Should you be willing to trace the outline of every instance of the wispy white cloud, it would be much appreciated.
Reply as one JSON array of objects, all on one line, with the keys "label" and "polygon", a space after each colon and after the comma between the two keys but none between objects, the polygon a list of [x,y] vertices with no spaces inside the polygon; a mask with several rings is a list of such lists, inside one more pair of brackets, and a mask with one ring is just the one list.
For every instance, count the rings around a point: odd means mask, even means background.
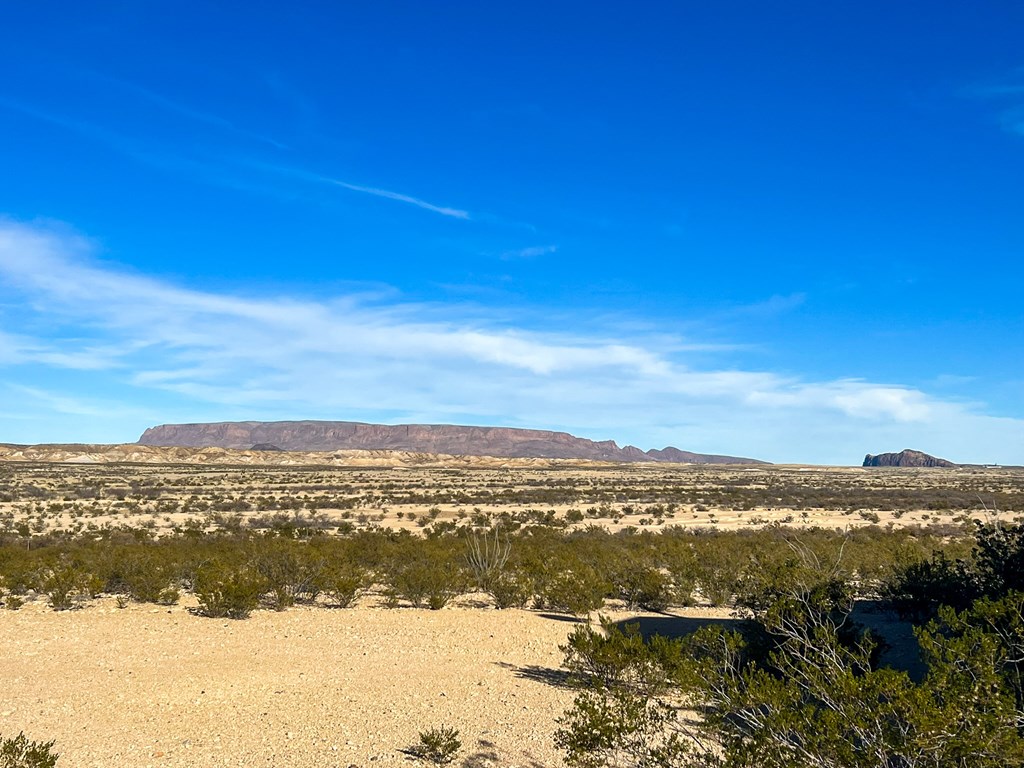
[{"label": "wispy white cloud", "polygon": [[[82,135],[141,162],[164,169],[196,176],[207,182],[234,189],[281,195],[283,191],[267,183],[266,177],[257,182],[235,178],[229,167],[221,162],[197,159],[150,147],[130,137],[118,134],[96,124],[51,113],[23,103],[0,96],[0,106]],[[377,187],[355,184],[306,170],[257,161],[240,163],[250,169],[273,172],[277,174],[408,204],[447,217],[463,220],[472,219],[469,211],[452,207],[437,205],[417,197]],[[216,121],[216,116],[208,115],[209,120]]]},{"label": "wispy white cloud", "polygon": [[1005,131],[1019,135],[1024,135],[1024,108],[1005,110],[1001,116],[1001,124]]},{"label": "wispy white cloud", "polygon": [[775,316],[793,311],[806,303],[807,295],[801,292],[784,295],[774,295],[765,300],[732,309],[732,313],[752,316]]},{"label": "wispy white cloud", "polygon": [[321,177],[324,181],[349,190],[406,203],[446,216],[461,219],[469,219],[470,215],[468,211],[433,204],[415,197],[383,189],[358,185],[335,179]]},{"label": "wispy white cloud", "polygon": [[[399,420],[430,413],[429,420],[566,428],[598,438],[617,437],[650,445],[671,443],[687,449],[752,455],[779,460],[857,461],[864,452],[916,447],[962,460],[1024,461],[1024,421],[992,417],[965,403],[945,401],[913,387],[852,379],[817,381],[766,371],[695,367],[686,349],[691,342],[663,334],[536,330],[457,306],[405,303],[395,296],[338,295],[331,301],[210,292],[172,284],[97,261],[88,240],[35,225],[0,221],[0,296],[19,303],[18,323],[0,333],[0,363],[11,376],[27,365],[97,377],[122,390],[129,403],[147,401],[157,393],[216,418],[231,414]],[[48,407],[57,414],[74,406],[54,400]],[[44,391],[30,380],[21,385]],[[89,419],[87,403],[79,416]]]},{"label": "wispy white cloud", "polygon": [[32,342],[16,335],[0,331],[0,370],[6,367],[24,364],[30,359],[32,351]]},{"label": "wispy white cloud", "polygon": [[37,108],[32,105],[0,96],[0,106],[79,134],[98,141],[114,148],[120,149],[130,154],[129,148],[130,144],[125,138],[92,123],[51,113]]},{"label": "wispy white cloud", "polygon": [[542,246],[536,246],[528,247],[506,251],[500,254],[500,259],[507,260],[530,259],[546,255],[552,254],[558,251],[557,245],[544,245]]},{"label": "wispy white cloud", "polygon": [[49,391],[36,387],[13,384],[8,384],[6,388],[9,396],[13,395],[21,399],[28,398],[42,404],[48,409],[60,414],[65,414],[101,418],[110,414],[110,405],[102,406],[91,404],[81,399]]},{"label": "wispy white cloud", "polygon": [[110,77],[95,71],[80,71],[76,73],[97,81],[109,84],[138,96],[168,112],[214,127],[228,133],[270,145],[279,149],[288,150],[289,146],[269,136],[240,127],[233,122],[217,114],[194,108],[171,99],[153,90],[134,83]]},{"label": "wispy white cloud", "polygon": [[1009,72],[1001,79],[974,84],[963,91],[966,96],[984,100],[997,106],[999,123],[1006,132],[1024,136],[1024,67]]},{"label": "wispy white cloud", "polygon": [[338,187],[352,191],[405,203],[436,213],[453,218],[467,220],[471,218],[469,211],[450,207],[437,205],[413,196],[380,188],[355,184],[335,178],[299,168],[253,161],[246,164],[250,166],[309,181]]},{"label": "wispy white cloud", "polygon": [[1024,96],[1024,84],[1018,84],[1016,85],[997,85],[983,86],[973,89],[972,93],[977,96],[993,98],[1012,97],[1019,97]]}]

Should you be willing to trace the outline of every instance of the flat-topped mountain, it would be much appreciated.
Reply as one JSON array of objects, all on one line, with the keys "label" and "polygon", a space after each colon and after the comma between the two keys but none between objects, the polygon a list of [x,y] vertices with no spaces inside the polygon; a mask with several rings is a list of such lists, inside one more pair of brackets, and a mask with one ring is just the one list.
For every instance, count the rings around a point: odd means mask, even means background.
[{"label": "flat-topped mountain", "polygon": [[268,446],[285,451],[383,450],[436,454],[522,458],[578,459],[625,462],[742,463],[766,463],[754,459],[686,452],[672,447],[645,452],[633,446],[620,447],[612,440],[594,441],[562,432],[516,428],[421,424],[405,425],[385,425],[354,422],[319,421],[293,421],[267,422],[250,421],[161,425],[147,429],[138,441],[139,445],[204,448],[251,449],[255,446]]},{"label": "flat-topped mountain", "polygon": [[958,466],[952,462],[918,451],[909,449],[905,449],[897,453],[885,453],[877,455],[868,454],[863,461],[863,467],[933,467],[952,468]]}]

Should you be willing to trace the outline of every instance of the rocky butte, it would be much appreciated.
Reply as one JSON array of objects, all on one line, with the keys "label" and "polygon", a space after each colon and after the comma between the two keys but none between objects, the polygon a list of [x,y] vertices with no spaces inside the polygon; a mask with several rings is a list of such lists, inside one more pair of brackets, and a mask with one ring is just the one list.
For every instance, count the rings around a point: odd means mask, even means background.
[{"label": "rocky butte", "polygon": [[930,467],[953,468],[959,466],[952,462],[918,451],[909,449],[905,449],[897,453],[885,453],[877,455],[867,454],[863,463],[863,467]]},{"label": "rocky butte", "polygon": [[285,451],[385,450],[423,453],[514,458],[547,458],[626,462],[659,462],[725,464],[762,464],[767,462],[741,457],[693,453],[670,447],[660,450],[643,451],[633,446],[619,447],[614,440],[594,441],[562,432],[513,428],[423,424],[387,425],[338,421],[292,421],[270,422],[249,421],[189,424],[166,424],[147,429],[138,441],[139,445],[202,448],[251,449],[256,446]]}]

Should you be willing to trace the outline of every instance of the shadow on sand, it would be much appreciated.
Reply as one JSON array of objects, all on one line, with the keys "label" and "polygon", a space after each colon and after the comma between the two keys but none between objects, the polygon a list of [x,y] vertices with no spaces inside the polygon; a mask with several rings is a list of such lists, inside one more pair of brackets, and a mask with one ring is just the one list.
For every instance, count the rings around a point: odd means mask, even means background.
[{"label": "shadow on sand", "polygon": [[[493,743],[482,739],[478,741],[476,751],[464,758],[461,764],[462,768],[493,768],[497,766],[509,764],[507,760],[503,762]],[[529,759],[525,762],[517,761],[516,765],[522,765],[526,768],[543,768],[541,763]]]},{"label": "shadow on sand", "polygon": [[560,622],[581,624],[582,623],[586,623],[587,619],[568,614],[563,614],[548,612],[539,612],[536,614],[542,618]]},{"label": "shadow on sand", "polygon": [[[926,669],[921,658],[919,645],[913,631],[914,625],[885,610],[881,602],[867,600],[856,603],[850,619],[868,629],[883,641],[883,650],[879,660],[881,666],[905,672],[917,683],[924,677]],[[742,618],[713,618],[678,616],[666,614],[659,616],[644,616],[617,622],[616,626],[622,628],[627,624],[638,624],[642,636],[647,640],[657,634],[673,639],[687,636],[706,626],[716,626],[742,632],[746,623]]]},{"label": "shadow on sand", "polygon": [[494,662],[496,666],[512,671],[517,678],[543,683],[552,687],[566,689],[571,688],[571,675],[566,671],[560,668],[553,668],[536,665],[518,666],[505,662]]},{"label": "shadow on sand", "polygon": [[[857,601],[851,616],[852,620],[870,630],[883,641],[883,650],[880,657],[880,665],[905,672],[916,682],[920,681],[926,672],[912,623],[900,619],[884,609],[879,601]],[[637,624],[642,637],[647,640],[656,635],[675,639],[685,637],[704,627],[715,626],[740,632],[749,626],[746,620],[734,617],[707,617],[666,614],[645,615],[616,622],[616,627],[623,628],[629,624]],[[539,682],[559,688],[571,688],[570,676],[565,670],[534,665],[522,667],[497,661],[498,666],[511,670],[519,678]],[[578,624],[584,621],[575,617],[551,613],[540,614],[549,619]]]},{"label": "shadow on sand", "polygon": [[745,624],[744,620],[737,618],[725,618],[678,616],[666,613],[661,615],[655,616],[646,615],[620,621],[615,623],[616,628],[623,629],[628,625],[639,625],[639,630],[642,637],[649,641],[653,636],[658,635],[672,639],[685,637],[705,627],[712,626],[718,626],[728,630],[742,631]]},{"label": "shadow on sand", "polygon": [[927,670],[922,658],[918,641],[913,631],[915,625],[910,622],[899,618],[894,614],[884,609],[882,601],[858,601],[851,615],[852,619],[870,630],[877,636],[883,639],[885,644],[880,657],[880,665],[907,673],[912,680],[919,682],[923,679]]}]

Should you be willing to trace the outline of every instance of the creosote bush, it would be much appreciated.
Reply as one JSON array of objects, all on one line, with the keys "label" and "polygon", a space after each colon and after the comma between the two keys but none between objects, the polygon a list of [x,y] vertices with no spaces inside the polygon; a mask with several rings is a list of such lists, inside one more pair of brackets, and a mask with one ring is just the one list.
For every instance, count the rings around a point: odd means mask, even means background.
[{"label": "creosote bush", "polygon": [[398,566],[387,576],[388,584],[385,594],[389,605],[397,606],[401,600],[407,600],[414,608],[427,607],[432,610],[439,610],[449,603],[454,597],[466,590],[466,578],[457,564],[433,561],[425,558],[420,558]]},{"label": "creosote bush", "polygon": [[172,605],[178,602],[180,592],[177,583],[179,577],[172,563],[161,560],[152,550],[144,550],[140,552],[134,552],[123,559],[108,582],[108,591],[116,592],[123,588],[133,600],[140,602]]},{"label": "creosote bush", "polygon": [[372,577],[368,570],[356,563],[345,561],[339,561],[325,567],[322,584],[331,604],[340,608],[346,608],[351,607],[370,585]]},{"label": "creosote bush", "polygon": [[277,610],[283,610],[297,603],[308,604],[314,602],[324,588],[325,564],[313,551],[299,543],[286,540],[271,539],[259,542],[250,558],[252,566],[261,579],[269,597],[269,605]]},{"label": "creosote bush", "polygon": [[440,726],[419,733],[419,742],[413,750],[419,757],[438,765],[445,765],[453,761],[462,745],[458,737],[460,731],[447,726]]},{"label": "creosote bush", "polygon": [[630,609],[640,609],[650,611],[664,611],[673,601],[672,589],[670,578],[658,568],[631,559],[612,575],[612,580],[618,589],[619,595]]},{"label": "creosote bush", "polygon": [[257,608],[266,589],[266,583],[263,577],[252,568],[246,565],[233,565],[216,563],[202,566],[195,573],[194,590],[202,615],[213,618],[245,619]]},{"label": "creosote bush", "polygon": [[56,765],[59,754],[52,752],[55,741],[43,742],[31,741],[22,733],[15,737],[5,738],[0,734],[0,768],[52,768]]},{"label": "creosote bush", "polygon": [[603,606],[606,597],[610,591],[609,582],[599,571],[582,563],[573,563],[570,567],[552,574],[546,579],[543,589],[535,598],[536,608],[560,611],[577,616],[585,616]]},{"label": "creosote bush", "polygon": [[89,574],[82,571],[69,562],[61,562],[45,570],[40,574],[39,583],[41,591],[47,595],[50,606],[57,611],[67,610],[77,607],[88,595]]}]

